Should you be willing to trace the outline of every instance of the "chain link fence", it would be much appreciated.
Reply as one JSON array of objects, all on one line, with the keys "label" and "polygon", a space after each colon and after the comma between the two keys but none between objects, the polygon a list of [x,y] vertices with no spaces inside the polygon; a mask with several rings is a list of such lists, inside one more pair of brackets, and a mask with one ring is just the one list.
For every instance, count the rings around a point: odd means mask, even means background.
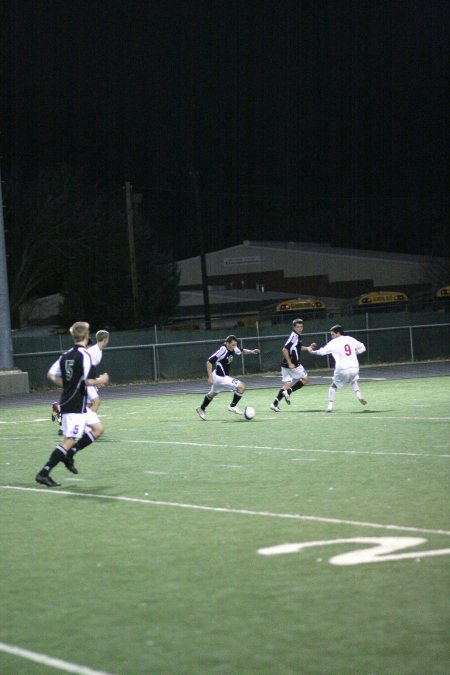
[{"label": "chain link fence", "polygon": [[[168,342],[158,342],[156,330],[153,335],[150,330],[144,335],[137,333],[122,334],[120,345],[112,345],[105,350],[100,370],[108,372],[113,383],[157,382],[161,380],[204,378],[206,371],[206,361],[223,341],[223,337],[208,339]],[[450,358],[450,323],[351,329],[347,331],[365,344],[367,351],[359,357],[361,365],[412,362]],[[258,347],[262,350],[259,356],[243,355],[233,364],[232,371],[233,375],[240,375],[279,371],[281,362],[281,350],[287,337],[287,332],[268,335],[253,334],[239,339],[239,347],[250,349]],[[69,336],[49,336],[34,340],[35,351],[14,353],[14,365],[29,374],[31,389],[47,388],[49,384],[46,375],[50,366],[63,350],[71,347]],[[302,352],[301,360],[309,372],[331,364],[329,360]],[[307,346],[314,341],[321,347],[330,339],[328,331],[305,332],[302,337],[303,344]],[[110,342],[114,343],[114,333]],[[152,339],[142,340],[143,336]]]}]

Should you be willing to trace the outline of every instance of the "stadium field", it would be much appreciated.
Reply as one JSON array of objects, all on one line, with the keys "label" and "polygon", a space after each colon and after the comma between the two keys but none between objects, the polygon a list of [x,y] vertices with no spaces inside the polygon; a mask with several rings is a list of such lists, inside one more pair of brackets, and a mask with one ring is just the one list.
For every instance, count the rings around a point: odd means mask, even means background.
[{"label": "stadium field", "polygon": [[227,412],[230,395],[222,392],[207,409],[208,421],[201,421],[194,410],[202,401],[205,383],[193,392],[177,393],[177,386],[164,390],[106,389],[100,412],[106,428],[104,437],[75,457],[79,473],[75,477],[60,464],[51,475],[63,485],[51,490],[33,481],[58,440],[48,404],[55,392],[11,400],[0,409],[0,479],[2,600],[0,610],[0,673],[7,675],[62,673],[133,675],[274,675],[305,674],[442,675],[450,673],[449,625],[449,576],[450,536],[448,485],[450,454],[449,377],[438,375],[387,380],[365,372],[360,385],[369,405],[362,407],[349,387],[337,393],[334,413],[325,413],[328,387],[323,378],[293,394],[291,407],[282,402],[282,414],[268,409],[278,387],[278,377],[246,391],[245,402],[257,409],[252,422]]}]

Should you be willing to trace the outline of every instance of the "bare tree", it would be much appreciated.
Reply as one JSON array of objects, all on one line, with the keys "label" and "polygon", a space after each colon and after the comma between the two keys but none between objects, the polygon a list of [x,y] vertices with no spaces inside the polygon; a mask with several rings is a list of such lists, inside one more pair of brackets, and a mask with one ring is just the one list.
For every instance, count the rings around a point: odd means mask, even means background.
[{"label": "bare tree", "polygon": [[7,184],[6,199],[7,246],[9,262],[11,312],[14,326],[18,324],[20,306],[38,295],[60,288],[61,278],[69,265],[74,264],[80,254],[88,245],[87,233],[95,211],[92,207],[92,203],[86,204],[82,197],[81,181],[78,175],[68,167],[63,166],[43,172],[23,190],[19,186]]}]

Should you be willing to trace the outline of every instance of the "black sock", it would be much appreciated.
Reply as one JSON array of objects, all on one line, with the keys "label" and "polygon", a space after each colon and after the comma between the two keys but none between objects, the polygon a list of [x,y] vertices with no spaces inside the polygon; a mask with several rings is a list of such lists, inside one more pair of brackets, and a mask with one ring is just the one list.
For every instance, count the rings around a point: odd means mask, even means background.
[{"label": "black sock", "polygon": [[303,382],[299,380],[293,386],[291,392],[295,391],[303,387],[304,385],[304,383]]},{"label": "black sock", "polygon": [[273,403],[275,404],[273,405],[278,405],[278,404],[281,400],[283,398],[283,394],[284,388],[280,389]]},{"label": "black sock", "polygon": [[91,432],[85,432],[83,436],[76,443],[69,452],[69,455],[73,457],[75,453],[83,449],[92,443],[95,442],[96,438]]},{"label": "black sock", "polygon": [[231,404],[229,404],[233,407],[235,407],[239,402],[243,395],[236,392],[235,391]]},{"label": "black sock", "polygon": [[65,459],[67,452],[63,446],[59,445],[53,450],[47,463],[40,472],[41,475],[47,476],[50,472],[57,464]]},{"label": "black sock", "polygon": [[206,395],[204,398],[203,402],[200,407],[201,407],[202,410],[206,410],[204,409],[211,403],[212,399],[213,398],[210,398]]}]

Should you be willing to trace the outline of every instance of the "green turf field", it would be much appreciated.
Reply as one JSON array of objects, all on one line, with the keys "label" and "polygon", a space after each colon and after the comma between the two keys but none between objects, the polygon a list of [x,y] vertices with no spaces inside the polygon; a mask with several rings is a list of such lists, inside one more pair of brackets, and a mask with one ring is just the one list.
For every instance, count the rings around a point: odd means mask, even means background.
[{"label": "green turf field", "polygon": [[52,490],[33,482],[58,439],[47,405],[0,410],[1,577],[0,674],[31,675],[54,672],[176,675],[231,674],[359,674],[425,675],[449,673],[449,570],[450,536],[448,485],[450,453],[449,378],[438,378],[360,383],[369,404],[363,409],[349,387],[337,393],[334,413],[325,413],[328,386],[308,386],[295,394],[279,415],[268,410],[276,390],[247,390],[245,401],[256,408],[257,417],[249,422],[225,410],[232,396],[223,392],[208,408],[208,422],[201,421],[194,411],[204,397],[198,395],[105,399],[101,411],[106,430],[102,440],[77,455],[78,477],[59,465],[51,475],[63,486]]}]

